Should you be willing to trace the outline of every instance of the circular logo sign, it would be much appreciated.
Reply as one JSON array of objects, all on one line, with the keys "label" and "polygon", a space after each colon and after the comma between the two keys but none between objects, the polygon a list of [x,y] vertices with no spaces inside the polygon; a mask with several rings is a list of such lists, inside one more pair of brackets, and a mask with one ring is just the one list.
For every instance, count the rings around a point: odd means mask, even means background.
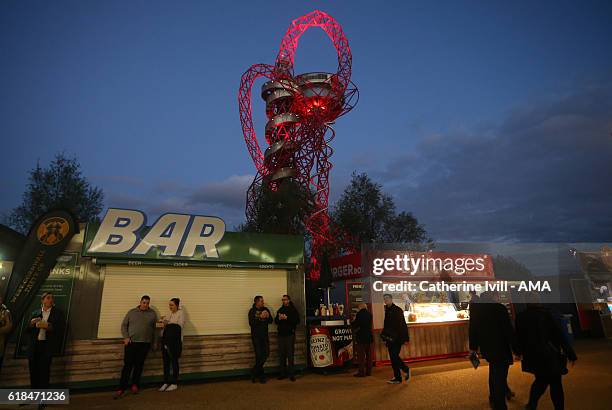
[{"label": "circular logo sign", "polygon": [[63,240],[69,232],[70,227],[68,221],[60,217],[52,217],[43,221],[39,226],[37,230],[37,238],[42,244],[50,246],[57,244]]}]

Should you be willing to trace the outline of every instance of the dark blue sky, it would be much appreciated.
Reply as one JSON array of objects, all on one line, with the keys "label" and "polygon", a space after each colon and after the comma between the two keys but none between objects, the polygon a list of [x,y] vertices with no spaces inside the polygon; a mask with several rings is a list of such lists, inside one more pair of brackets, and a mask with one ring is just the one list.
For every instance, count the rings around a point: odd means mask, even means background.
[{"label": "dark blue sky", "polygon": [[[60,1],[5,1],[0,4],[0,132],[3,153],[0,163],[0,212],[6,213],[20,202],[29,171],[39,159],[44,166],[59,150],[78,157],[86,176],[105,191],[105,206],[144,209],[151,218],[165,210],[220,215],[232,227],[243,220],[245,191],[255,173],[241,134],[236,95],[241,74],[253,63],[273,63],[282,37],[292,19],[317,8],[328,12],[342,24],[353,53],[353,82],[361,89],[357,109],[337,121],[332,174],[332,199],[336,198],[354,170],[367,173],[393,195],[400,210],[412,210],[436,240],[608,241],[612,239],[612,9],[610,1],[468,2],[342,2],[268,1],[262,2]],[[336,70],[335,49],[321,30],[310,30],[302,37],[296,59],[296,72]],[[263,130],[263,103],[254,102],[257,130]]]}]

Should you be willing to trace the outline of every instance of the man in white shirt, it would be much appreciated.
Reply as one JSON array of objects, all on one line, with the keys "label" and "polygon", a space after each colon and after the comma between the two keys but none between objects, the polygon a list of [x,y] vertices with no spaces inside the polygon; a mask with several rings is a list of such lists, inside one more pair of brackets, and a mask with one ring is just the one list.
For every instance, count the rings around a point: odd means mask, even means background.
[{"label": "man in white shirt", "polygon": [[58,309],[54,307],[54,299],[53,294],[49,292],[44,292],[41,297],[41,309],[33,312],[30,320],[28,332],[30,335],[30,342],[28,346],[28,353],[30,376],[31,388],[48,388],[49,384],[49,380],[50,368],[53,355],[57,355],[61,353],[61,347],[64,330],[64,320],[63,313]]}]

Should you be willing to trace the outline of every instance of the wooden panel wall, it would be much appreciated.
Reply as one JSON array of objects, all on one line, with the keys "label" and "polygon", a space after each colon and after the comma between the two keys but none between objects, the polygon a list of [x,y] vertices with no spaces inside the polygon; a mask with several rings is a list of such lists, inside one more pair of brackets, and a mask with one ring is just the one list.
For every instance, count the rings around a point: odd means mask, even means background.
[{"label": "wooden panel wall", "polygon": [[[117,385],[123,363],[123,345],[120,339],[69,340],[64,357],[54,358],[51,371],[51,383],[70,387],[79,382],[98,381],[109,381],[109,385]],[[236,334],[238,335],[185,336],[180,364],[181,374],[200,373],[248,369],[254,365],[254,355],[251,342],[250,334]],[[14,345],[8,345],[0,379],[0,387],[12,387],[29,385],[29,377],[27,359],[13,359]],[[145,366],[143,376],[161,376],[163,372],[161,352],[149,352]],[[296,336],[295,355],[296,365],[306,364],[304,331],[300,330]],[[266,364],[268,368],[278,367],[278,361],[276,333],[270,332],[270,356]]]},{"label": "wooden panel wall", "polygon": [[[463,322],[453,322],[445,324],[409,325],[410,342],[402,347],[400,357],[406,360],[416,360],[423,358],[450,355],[466,352],[469,350],[468,331],[469,321]],[[379,330],[375,335],[375,343],[376,361],[385,361],[389,360],[388,352],[386,347],[379,337]]]}]

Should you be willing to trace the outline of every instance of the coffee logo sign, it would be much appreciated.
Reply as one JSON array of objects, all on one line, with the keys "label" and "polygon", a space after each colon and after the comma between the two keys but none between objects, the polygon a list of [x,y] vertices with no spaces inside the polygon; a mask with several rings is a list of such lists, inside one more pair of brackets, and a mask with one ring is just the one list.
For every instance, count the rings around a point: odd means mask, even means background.
[{"label": "coffee logo sign", "polygon": [[203,247],[207,258],[219,258],[216,245],[220,242],[225,233],[225,224],[223,220],[216,217],[168,213],[159,217],[145,234],[146,216],[142,211],[110,208],[105,216],[88,249],[88,253],[133,255],[146,255],[153,247],[161,250],[160,255],[171,257],[193,257],[198,247]]}]

